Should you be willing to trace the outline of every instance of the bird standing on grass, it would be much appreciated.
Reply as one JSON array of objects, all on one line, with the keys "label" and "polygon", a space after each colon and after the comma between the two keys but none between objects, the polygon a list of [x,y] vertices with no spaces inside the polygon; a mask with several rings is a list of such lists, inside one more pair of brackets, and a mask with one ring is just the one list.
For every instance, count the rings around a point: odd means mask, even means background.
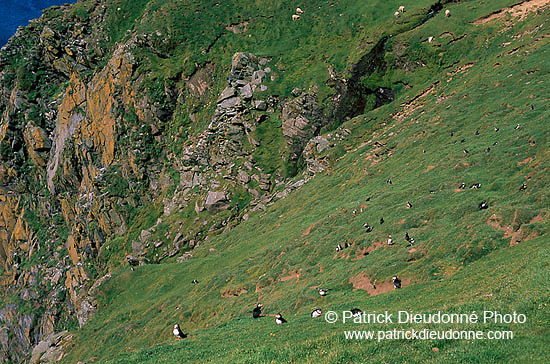
[{"label": "bird standing on grass", "polygon": [[320,309],[316,309],[311,313],[311,317],[314,318],[320,317],[322,314],[322,310]]},{"label": "bird standing on grass", "polygon": [[178,324],[175,324],[173,330],[173,334],[175,335],[175,339],[178,340],[183,339],[187,337],[187,335],[182,332]]},{"label": "bird standing on grass", "polygon": [[523,191],[527,189],[527,185],[524,183],[520,186],[519,191]]},{"label": "bird standing on grass", "polygon": [[395,289],[400,289],[401,287],[401,281],[397,276],[393,276],[392,279],[393,284]]},{"label": "bird standing on grass", "polygon": [[362,312],[360,309],[355,308],[351,310],[352,316],[354,317],[361,316]]},{"label": "bird standing on grass", "polygon": [[263,304],[259,303],[258,303],[256,307],[254,308],[252,312],[253,318],[259,318],[261,315],[261,311],[263,307]]},{"label": "bird standing on grass", "polygon": [[326,296],[328,292],[327,290],[323,289],[319,289],[319,295],[322,297]]},{"label": "bird standing on grass", "polygon": [[285,323],[287,322],[282,316],[279,312],[277,315],[276,313],[275,320],[276,324],[280,325]]}]

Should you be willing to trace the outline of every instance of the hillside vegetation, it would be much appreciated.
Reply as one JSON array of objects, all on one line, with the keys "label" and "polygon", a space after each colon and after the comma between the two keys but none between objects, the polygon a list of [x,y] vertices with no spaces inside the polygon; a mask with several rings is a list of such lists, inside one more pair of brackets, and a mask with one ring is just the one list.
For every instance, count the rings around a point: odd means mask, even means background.
[{"label": "hillside vegetation", "polygon": [[[17,190],[18,202],[4,205],[24,216],[25,238],[15,223],[5,223],[10,238],[0,246],[6,292],[2,301],[33,322],[28,345],[15,334],[19,354],[54,332],[69,328],[70,335],[63,340],[62,363],[471,363],[545,363],[550,359],[547,349],[550,291],[545,281],[550,271],[548,250],[550,161],[548,77],[550,73],[550,3],[546,1],[340,1],[164,1],[88,1],[48,10],[41,21],[53,26],[59,18],[97,25],[88,34],[103,54],[94,56],[91,45],[78,50],[86,63],[58,57],[44,72],[29,78],[21,53],[10,55],[4,63],[3,81],[24,93],[28,103],[42,109],[44,99],[58,98],[58,117],[38,125],[30,115],[18,116],[16,102],[6,102],[3,123],[40,127],[55,146],[31,151],[32,137],[7,133],[1,145],[22,145],[21,159],[4,152],[6,197]],[[375,325],[332,324],[309,316],[314,307],[339,312],[356,307],[369,312],[397,311],[465,313],[493,310],[526,314],[525,324]],[[395,329],[513,330],[512,340],[345,340],[344,330]],[[42,267],[63,272],[63,279],[40,278],[44,286],[28,299],[22,294]],[[171,329],[176,322],[189,337],[175,342]],[[252,320],[251,309],[263,302],[265,317]],[[394,291],[391,276],[400,276],[404,288]],[[280,312],[289,322],[279,327],[272,316]],[[52,86],[35,89],[42,77],[49,77]],[[43,322],[48,315],[54,317],[55,331]],[[24,49],[45,47],[44,30],[39,43]],[[327,297],[320,297],[317,288],[329,289]],[[292,21],[297,6],[305,11]],[[414,245],[405,241],[405,232],[414,238]],[[61,302],[66,308],[50,314]],[[7,361],[26,356],[10,354]],[[406,11],[393,16],[401,4]],[[244,88],[255,85],[248,96]],[[386,244],[390,234],[395,244]]]},{"label": "hillside vegetation", "polygon": [[[393,36],[385,59],[390,63],[397,56],[428,63],[391,76],[406,84],[396,101],[344,123],[351,133],[341,144],[347,152],[335,161],[331,168],[268,209],[195,250],[195,258],[182,264],[139,267],[135,272],[119,271],[102,289],[99,314],[78,333],[69,360],[97,358],[100,362],[123,363],[195,362],[200,363],[257,363],[462,362],[466,363],[545,362],[544,343],[548,330],[548,287],[543,283],[548,271],[548,181],[549,143],[546,75],[549,71],[547,15],[530,14],[520,22],[511,16],[478,25],[471,22],[497,8],[466,2],[450,6],[452,17],[446,18],[440,13],[420,27]],[[526,325],[512,325],[516,339],[502,342],[429,341],[357,342],[343,339],[343,328],[352,329],[353,325],[332,325],[310,319],[311,309],[340,310],[356,307],[371,311],[396,310],[467,312],[494,309],[504,312],[523,312],[530,318]],[[375,296],[352,288],[366,278],[383,288],[395,274],[408,283],[404,289]],[[277,327],[269,316],[255,322],[249,313],[257,302],[263,302],[269,315],[281,312],[290,322],[284,327]],[[177,321],[191,337],[181,342],[173,342],[170,326]],[[415,238],[415,245],[409,248],[403,238],[406,231]],[[328,297],[318,297],[317,286],[330,288]],[[389,247],[384,244],[388,234],[392,234],[397,245]],[[374,232],[364,233],[363,223],[374,225]],[[337,243],[352,245],[336,254]],[[477,209],[482,200],[489,203],[487,211]],[[395,20],[386,19],[385,26],[394,27]],[[481,189],[469,189],[473,183],[481,183]],[[528,190],[518,191],[524,181]],[[487,325],[493,329],[511,326]],[[331,19],[339,18],[336,10]]]}]

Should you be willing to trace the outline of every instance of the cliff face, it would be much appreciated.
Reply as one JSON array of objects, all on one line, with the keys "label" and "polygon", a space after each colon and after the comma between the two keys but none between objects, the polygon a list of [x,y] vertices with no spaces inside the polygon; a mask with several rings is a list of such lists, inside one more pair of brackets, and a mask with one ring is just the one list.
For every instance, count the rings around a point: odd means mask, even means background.
[{"label": "cliff face", "polygon": [[[0,258],[2,290],[0,305],[0,362],[20,361],[28,356],[34,345],[60,341],[54,334],[64,328],[84,324],[93,314],[96,305],[91,286],[113,266],[181,261],[192,258],[192,248],[207,240],[208,236],[230,228],[248,216],[248,211],[261,210],[299,185],[286,181],[287,163],[292,164],[292,176],[304,145],[326,124],[314,92],[296,94],[296,100],[279,100],[265,84],[273,75],[271,59],[237,52],[224,72],[228,82],[217,92],[214,83],[214,66],[208,61],[190,73],[163,80],[140,70],[140,54],[146,49],[154,48],[152,35],[134,33],[122,42],[113,43],[103,28],[107,9],[102,2],[89,1],[73,6],[54,8],[18,32],[2,50],[0,58],[1,93],[0,98]],[[197,123],[196,132],[187,134],[173,123],[177,116],[213,101],[216,105],[205,129],[198,127],[201,121],[191,112],[189,118]],[[84,6],[85,16],[74,10],[78,6]]]}]

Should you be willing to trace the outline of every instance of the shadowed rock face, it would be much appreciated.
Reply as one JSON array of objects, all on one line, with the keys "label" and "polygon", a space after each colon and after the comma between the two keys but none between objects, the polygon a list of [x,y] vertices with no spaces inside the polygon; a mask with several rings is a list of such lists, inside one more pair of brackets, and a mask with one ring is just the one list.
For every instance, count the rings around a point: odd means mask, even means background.
[{"label": "shadowed rock face", "polygon": [[295,99],[284,104],[282,111],[282,131],[290,151],[290,160],[297,160],[306,144],[309,140],[319,133],[321,127],[326,123],[318,104],[315,93],[305,93]]}]

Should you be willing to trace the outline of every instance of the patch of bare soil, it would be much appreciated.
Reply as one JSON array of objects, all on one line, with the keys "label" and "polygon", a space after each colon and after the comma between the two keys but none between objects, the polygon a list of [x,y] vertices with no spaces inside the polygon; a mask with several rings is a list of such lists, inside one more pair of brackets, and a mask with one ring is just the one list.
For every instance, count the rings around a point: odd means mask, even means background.
[{"label": "patch of bare soil", "polygon": [[427,172],[437,167],[433,165],[429,165],[426,169],[425,172]]},{"label": "patch of bare soil", "polygon": [[225,291],[222,291],[221,294],[222,298],[232,298],[237,297],[248,292],[247,291],[245,288],[233,288]]},{"label": "patch of bare soil", "polygon": [[296,283],[299,282],[300,276],[302,271],[301,269],[297,271],[295,270],[292,271],[287,275],[279,279],[283,282],[289,281],[287,280],[295,279]]},{"label": "patch of bare soil", "polygon": [[519,17],[519,21],[524,20],[527,15],[531,12],[535,11],[541,7],[545,6],[550,4],[550,0],[528,0],[517,4],[510,7],[503,8],[485,16],[477,19],[473,23],[477,25],[484,24],[494,20],[503,18],[509,15],[515,17]]},{"label": "patch of bare soil", "polygon": [[424,102],[420,99],[423,99],[434,91],[436,86],[439,82],[438,80],[428,88],[416,96],[408,102],[400,105],[404,108],[392,117],[396,120],[402,120],[411,116],[415,110],[423,106]]},{"label": "patch of bare soil", "polygon": [[369,248],[357,248],[356,251],[356,256],[351,260],[356,261],[362,259],[368,255],[369,254],[368,249]]},{"label": "patch of bare soil", "polygon": [[[511,225],[504,225],[502,222],[502,217],[498,215],[494,214],[487,219],[487,224],[498,230],[505,232],[503,238],[507,239],[510,238],[510,247],[512,247],[523,241],[528,241],[538,236],[537,232],[527,232],[523,230],[521,226],[516,230],[512,226],[516,224],[517,216],[517,211],[516,209]],[[540,214],[531,219],[532,220],[528,223],[532,223],[544,221],[544,216]]]},{"label": "patch of bare soil", "polygon": [[524,164],[530,163],[533,159],[532,157],[529,157],[521,161],[517,162],[517,166],[520,166]]},{"label": "patch of bare soil", "polygon": [[[387,281],[379,282],[372,283],[370,279],[362,272],[350,278],[349,281],[353,286],[353,290],[362,290],[366,291],[369,295],[373,296],[381,294],[390,291],[394,289],[392,280]],[[402,287],[410,284],[410,278],[401,278],[402,283]]]},{"label": "patch of bare soil", "polygon": [[304,237],[308,236],[315,227],[317,225],[317,221],[316,223],[314,223],[307,228],[305,232],[300,235],[303,237]]}]

